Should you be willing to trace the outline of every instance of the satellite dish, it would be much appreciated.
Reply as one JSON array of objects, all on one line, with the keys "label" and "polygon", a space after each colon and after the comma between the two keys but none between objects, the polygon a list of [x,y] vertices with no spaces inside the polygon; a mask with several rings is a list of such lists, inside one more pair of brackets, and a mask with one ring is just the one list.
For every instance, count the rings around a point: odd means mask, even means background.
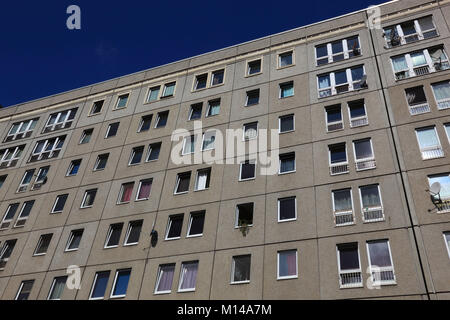
[{"label": "satellite dish", "polygon": [[431,185],[430,190],[430,192],[434,194],[439,194],[441,190],[441,184],[439,182],[435,182]]}]

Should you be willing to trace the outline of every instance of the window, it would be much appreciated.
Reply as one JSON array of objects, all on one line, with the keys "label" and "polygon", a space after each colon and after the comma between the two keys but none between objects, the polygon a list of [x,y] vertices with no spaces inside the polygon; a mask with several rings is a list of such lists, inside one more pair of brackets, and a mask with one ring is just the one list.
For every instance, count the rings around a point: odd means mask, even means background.
[{"label": "window", "polygon": [[36,256],[40,255],[44,255],[46,254],[52,238],[53,234],[43,234],[45,235],[41,235],[34,253],[33,255]]},{"label": "window", "polygon": [[218,115],[220,111],[220,99],[214,99],[216,100],[212,100],[208,101],[208,109],[206,115],[207,117],[211,116]]},{"label": "window", "polygon": [[138,220],[134,221],[130,221],[127,229],[124,242],[124,246],[133,245],[138,244],[142,227],[143,223],[143,220]]},{"label": "window", "polygon": [[285,251],[278,251],[277,257],[278,259],[278,272],[277,279],[284,279],[297,278],[298,271],[297,254],[297,250],[287,250]]},{"label": "window", "polygon": [[383,221],[384,219],[383,209],[380,192],[379,185],[376,184],[374,185],[363,186],[359,188],[360,193],[361,205],[363,217],[364,222],[372,222]]},{"label": "window", "polygon": [[51,213],[59,213],[63,211],[68,195],[69,194],[63,194],[57,196],[54,204],[52,208]]},{"label": "window", "polygon": [[74,251],[78,250],[84,230],[83,229],[79,229],[77,230],[72,230],[69,236],[69,237],[68,241],[66,245],[65,252]]},{"label": "window", "polygon": [[365,74],[364,66],[359,66],[332,72],[327,74],[317,75],[318,84],[318,88],[319,98],[329,97],[329,96],[347,92],[350,91],[357,90],[362,88],[366,88],[366,86],[362,86],[361,80]]},{"label": "window", "polygon": [[4,142],[7,142],[21,139],[30,137],[39,119],[40,118],[34,118],[36,119],[27,120],[20,122],[13,123],[7,135],[4,140]]},{"label": "window", "polygon": [[358,36],[354,36],[348,38],[317,46],[316,47],[316,62],[317,66],[318,66],[350,58],[361,54],[359,40]]},{"label": "window", "polygon": [[12,147],[0,150],[0,169],[2,169],[8,167],[14,167],[17,163],[21,156],[23,152],[25,145],[21,145],[21,146]]},{"label": "window", "polygon": [[120,238],[123,226],[123,223],[118,223],[114,224],[111,224],[108,231],[107,237],[105,243],[104,248],[108,248],[117,247],[119,243]]},{"label": "window", "polygon": [[203,103],[198,103],[191,105],[189,116],[189,118],[187,119],[191,120],[200,119],[202,114],[202,109]]},{"label": "window", "polygon": [[149,147],[147,159],[146,161],[153,161],[158,160],[161,147],[161,142],[157,142],[159,143],[154,143],[149,145]]},{"label": "window", "polygon": [[195,291],[196,281],[198,269],[198,261],[194,261],[190,262],[183,262],[181,267],[179,285],[178,291],[180,292]]},{"label": "window", "polygon": [[[446,133],[448,141],[450,142],[450,123],[446,123],[448,124],[444,124],[444,126]],[[1,176],[0,178],[0,188],[1,186]]]},{"label": "window", "polygon": [[248,62],[247,67],[247,76],[249,76],[261,73],[261,59],[257,59],[259,60],[256,60]]},{"label": "window", "polygon": [[0,270],[4,270],[9,259],[14,249],[17,239],[12,239],[14,240],[8,240],[4,242],[2,248],[1,246],[0,255]]},{"label": "window", "polygon": [[291,153],[280,154],[279,157],[279,174],[290,173],[294,172],[296,171],[295,152],[289,152]]},{"label": "window", "polygon": [[365,139],[357,140],[353,142],[354,153],[356,162],[356,170],[358,171],[376,168],[376,164],[373,151],[371,138]]},{"label": "window", "polygon": [[133,147],[130,157],[129,164],[130,165],[140,164],[144,150],[144,146]]},{"label": "window", "polygon": [[406,21],[402,23],[396,25],[390,26],[384,28],[384,35],[388,49],[396,46],[401,45],[437,36],[437,31],[435,26],[433,22],[432,16],[427,16],[418,19]]},{"label": "window", "polygon": [[211,168],[205,168],[207,169],[203,169],[197,170],[197,175],[195,183],[195,191],[205,190],[209,188],[210,182]]},{"label": "window", "polygon": [[296,197],[294,196],[295,197],[290,197],[282,198],[278,199],[278,222],[292,221],[297,219],[297,208]]},{"label": "window", "polygon": [[117,122],[109,124],[105,137],[106,138],[114,137],[117,134],[120,122]]},{"label": "window", "polygon": [[125,183],[121,185],[121,190],[120,188],[119,196],[117,202],[117,204],[127,203],[130,202],[134,186],[134,182],[128,182],[130,183]]},{"label": "window", "polygon": [[152,184],[153,179],[149,178],[151,179],[145,179],[140,181],[136,197],[136,201],[149,199],[150,194],[151,190]]},{"label": "window", "polygon": [[95,115],[100,113],[102,109],[104,102],[104,100],[98,100],[100,101],[95,101],[93,104],[90,112],[89,115]]},{"label": "window", "polygon": [[22,206],[21,210],[14,226],[15,227],[23,227],[25,224],[29,216],[35,201],[36,200],[29,200],[31,201],[26,201]]},{"label": "window", "polygon": [[183,216],[184,215],[180,214],[179,215],[175,215],[169,216],[167,228],[166,233],[165,240],[170,240],[179,239],[181,235],[182,226],[183,222]]},{"label": "window", "polygon": [[392,262],[392,258],[389,244],[389,240],[377,240],[373,241],[367,241],[367,248],[369,259],[369,264],[372,281],[373,284],[385,285],[394,284],[396,283],[396,279]]},{"label": "window", "polygon": [[224,81],[224,69],[220,70],[219,70],[212,72],[211,85],[212,86],[218,85],[223,83]]},{"label": "window", "polygon": [[35,181],[31,189],[34,190],[40,189],[42,185],[46,183],[47,181],[47,175],[49,171],[50,167],[51,166],[47,166],[39,168]]},{"label": "window", "polygon": [[444,157],[444,153],[441,146],[437,132],[435,126],[430,127],[420,128],[415,130],[419,146],[423,160],[425,160],[437,158]]},{"label": "window", "polygon": [[162,92],[161,98],[163,98],[172,97],[174,94],[176,82],[172,82],[164,85],[163,94]]},{"label": "window", "polygon": [[68,277],[66,276],[62,276],[60,277],[56,277],[54,278],[48,295],[47,300],[60,300],[62,294]]},{"label": "window", "polygon": [[103,299],[106,291],[107,284],[109,279],[110,271],[100,271],[102,272],[97,272],[94,279],[93,284],[90,295],[90,299],[92,300],[99,299]]},{"label": "window", "polygon": [[293,81],[289,82],[283,83],[279,85],[280,89],[280,93],[279,98],[284,98],[289,97],[294,95],[294,90]]},{"label": "window", "polygon": [[339,275],[339,282],[340,288],[348,288],[361,287],[363,286],[358,245],[357,243],[338,244],[337,247],[338,269]]},{"label": "window", "polygon": [[416,86],[418,87],[414,87],[405,89],[406,99],[408,103],[410,114],[413,115],[425,113],[430,112],[430,107],[427,101],[423,86]]},{"label": "window", "polygon": [[53,138],[45,140],[38,141],[35,146],[32,152],[29,162],[33,162],[43,160],[54,158],[58,156],[63,146],[66,136],[61,136],[59,137]]},{"label": "window", "polygon": [[365,106],[364,99],[359,99],[361,100],[352,101],[348,102],[348,107],[350,118],[350,127],[353,128],[368,125],[368,119]]},{"label": "window", "polygon": [[279,133],[291,132],[295,130],[295,122],[293,113],[288,115],[280,116],[279,119]]},{"label": "window", "polygon": [[196,136],[197,135],[190,135],[192,136],[185,137],[183,143],[182,155],[185,155],[190,154],[195,152]]},{"label": "window", "polygon": [[326,118],[327,132],[331,132],[344,129],[344,125],[342,115],[341,106],[342,105],[338,104],[337,105],[333,105],[331,106],[325,107]]},{"label": "window", "polygon": [[336,190],[332,191],[333,211],[334,218],[336,226],[343,226],[350,225],[354,224],[353,205],[352,197],[352,193],[350,188],[344,189]]},{"label": "window", "polygon": [[149,89],[147,98],[147,102],[150,102],[158,100],[160,90],[160,86],[156,86]]},{"label": "window", "polygon": [[78,173],[81,163],[82,159],[79,159],[71,161],[71,163],[67,171],[66,176],[74,176]]},{"label": "window", "polygon": [[450,108],[450,81],[445,81],[443,82],[435,83],[431,85],[433,90],[433,92],[438,109],[441,110]]},{"label": "window", "polygon": [[253,123],[248,123],[243,125],[243,140],[249,140],[257,138],[258,132],[258,122],[251,122]]},{"label": "window", "polygon": [[256,90],[247,91],[246,94],[246,101],[245,106],[249,106],[258,104],[259,102],[260,90],[258,89],[254,89]]},{"label": "window", "polygon": [[448,57],[445,52],[442,45],[440,46],[426,49],[409,53],[402,55],[391,57],[392,66],[396,80],[406,79],[410,77],[419,76],[442,70],[446,70],[450,68]]},{"label": "window", "polygon": [[344,143],[341,143],[337,144],[328,146],[329,150],[329,154],[330,174],[333,175],[348,173],[349,172],[349,168],[347,159],[346,144]]},{"label": "window", "polygon": [[243,204],[238,204],[236,207],[236,213],[235,228],[245,227],[249,226],[253,226],[253,218],[254,204],[252,203],[245,203]]},{"label": "window", "polygon": [[447,249],[449,257],[450,259],[450,232],[446,232],[442,235],[444,235],[444,239]]},{"label": "window", "polygon": [[94,166],[94,171],[103,170],[106,166],[109,157],[109,153],[105,154],[102,154],[98,155],[96,162]]},{"label": "window", "polygon": [[84,130],[80,139],[79,144],[85,144],[89,143],[93,133],[93,129],[88,129]]},{"label": "window", "polygon": [[91,207],[93,206],[97,191],[97,189],[86,190],[82,201],[82,205],[81,208],[86,208]]},{"label": "window", "polygon": [[169,112],[170,111],[165,111],[163,112],[159,112],[157,115],[156,123],[155,124],[155,128],[161,128],[166,126],[168,118]]},{"label": "window", "polygon": [[191,172],[185,172],[183,173],[179,173],[177,176],[176,184],[175,189],[175,194],[185,193],[189,191],[189,186],[190,182]]},{"label": "window", "polygon": [[45,133],[70,127],[75,117],[78,108],[74,108],[72,109],[63,111],[56,113],[51,114],[48,119],[46,124],[43,130],[43,133]]},{"label": "window", "polygon": [[147,116],[142,116],[141,119],[138,130],[138,132],[142,132],[147,131],[150,129],[151,125],[151,123],[153,115],[145,115]]},{"label": "window", "polygon": [[159,294],[170,293],[171,291],[174,274],[175,268],[175,264],[164,264],[166,265],[161,265],[159,266],[158,275],[155,287],[155,294]]},{"label": "window", "polygon": [[19,206],[19,203],[14,203],[9,205],[4,216],[0,226],[0,230],[7,229],[10,225],[12,221]]},{"label": "window", "polygon": [[239,181],[241,181],[253,179],[255,178],[255,175],[256,165],[254,161],[246,160],[246,161],[241,163],[240,166],[240,170]]},{"label": "window", "polygon": [[215,144],[216,132],[215,130],[208,129],[203,135],[202,147],[202,151],[211,150],[215,148]]},{"label": "window", "polygon": [[195,237],[202,236],[203,234],[204,223],[205,217],[205,211],[199,211],[195,212],[191,212],[190,214],[190,218],[188,228],[187,237]]},{"label": "window", "polygon": [[121,298],[126,296],[127,289],[131,273],[131,269],[126,269],[122,270],[117,270],[115,277],[111,294],[110,298]]},{"label": "window", "polygon": [[293,65],[293,51],[287,51],[289,52],[285,52],[278,55],[278,68],[286,67],[292,65]]},{"label": "window", "polygon": [[428,177],[429,186],[431,187],[432,183],[439,182],[441,186],[441,189],[439,195],[437,195],[433,196],[435,200],[439,200],[440,198],[440,202],[435,203],[438,210],[437,212],[439,213],[443,213],[450,212],[450,177],[448,173],[444,173],[446,174],[441,174],[429,176]]},{"label": "window", "polygon": [[206,88],[207,84],[208,75],[206,72],[205,74],[197,75],[195,78],[195,83],[194,90],[199,90],[205,88]]},{"label": "window", "polygon": [[233,256],[232,261],[232,263],[231,284],[247,283],[251,282],[250,281],[251,255],[242,255],[240,256]]},{"label": "window", "polygon": [[129,96],[128,92],[127,94],[119,95],[116,104],[115,109],[119,109],[126,108]]},{"label": "window", "polygon": [[1,175],[0,178],[0,188],[1,188],[6,180],[7,176],[8,175]]},{"label": "window", "polygon": [[17,294],[15,298],[15,300],[28,300],[30,294],[34,283],[34,280],[25,280],[27,281],[22,281]]},{"label": "window", "polygon": [[25,172],[23,177],[19,185],[17,192],[22,192],[26,191],[28,186],[31,182],[33,178],[35,170],[36,169],[30,169]]}]

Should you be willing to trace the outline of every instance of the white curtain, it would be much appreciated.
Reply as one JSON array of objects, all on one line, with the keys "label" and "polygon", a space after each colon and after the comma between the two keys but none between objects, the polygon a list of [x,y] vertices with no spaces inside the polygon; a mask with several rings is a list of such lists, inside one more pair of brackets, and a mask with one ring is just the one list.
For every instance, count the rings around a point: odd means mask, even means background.
[{"label": "white curtain", "polygon": [[167,265],[165,266],[161,266],[160,269],[160,278],[158,286],[157,291],[170,291],[172,286],[173,277],[174,273],[175,265]]},{"label": "white curtain", "polygon": [[347,190],[343,190],[335,191],[333,192],[334,200],[335,211],[351,211],[352,209],[352,203],[351,198],[350,189],[345,189]]},{"label": "white curtain", "polygon": [[441,82],[443,83],[433,84],[432,86],[435,96],[438,101],[450,98],[450,82]]},{"label": "white curtain", "polygon": [[412,62],[414,67],[419,66],[426,64],[427,64],[425,57],[423,53],[424,52],[418,52],[420,53],[416,53],[410,54]]},{"label": "white curtain", "polygon": [[407,66],[406,58],[403,56],[399,56],[401,57],[396,57],[392,58],[392,61],[395,72],[403,71],[408,69],[408,64]]},{"label": "white curtain", "polygon": [[429,128],[416,130],[419,142],[420,147],[421,149],[426,148],[432,147],[439,146],[439,144],[435,129],[434,126],[433,128]]},{"label": "white curtain", "polygon": [[331,86],[330,79],[329,75],[325,75],[327,76],[320,76],[319,79],[319,89],[327,88]]},{"label": "white curtain", "polygon": [[190,263],[184,263],[182,266],[182,281],[180,287],[180,289],[195,289],[196,281],[198,266],[198,262],[194,262]]},{"label": "white curtain", "polygon": [[380,206],[381,204],[378,187],[377,185],[374,185],[370,186],[365,186],[360,188],[362,201],[363,205],[364,208],[369,207],[371,207]]},{"label": "white curtain", "polygon": [[207,178],[208,176],[208,172],[204,171],[198,173],[197,190],[201,190],[206,189]]}]

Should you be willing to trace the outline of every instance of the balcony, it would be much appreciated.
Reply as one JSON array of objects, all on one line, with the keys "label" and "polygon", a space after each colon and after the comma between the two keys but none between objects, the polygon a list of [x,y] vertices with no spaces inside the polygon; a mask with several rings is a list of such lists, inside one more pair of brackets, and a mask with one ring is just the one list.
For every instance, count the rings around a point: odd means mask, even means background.
[{"label": "balcony", "polygon": [[376,222],[383,221],[385,220],[384,216],[383,209],[380,205],[375,207],[368,207],[362,208],[363,218],[364,222]]},{"label": "balcony", "polygon": [[444,157],[444,153],[441,147],[439,146],[434,146],[432,147],[421,149],[422,159],[425,160],[433,159],[438,158]]},{"label": "balcony", "polygon": [[341,270],[339,276],[340,276],[340,280],[339,282],[340,288],[350,288],[363,287],[361,270],[357,269],[352,269],[350,270]]},{"label": "balcony", "polygon": [[356,165],[356,170],[359,171],[374,169],[376,168],[376,163],[375,159],[364,159],[360,160],[356,160],[355,167]]},{"label": "balcony", "polygon": [[331,164],[330,167],[330,173],[331,175],[335,175],[344,174],[349,172],[349,166],[347,162],[343,163],[339,163]]},{"label": "balcony", "polygon": [[351,119],[350,124],[352,128],[368,125],[368,120],[367,116],[360,116],[362,117],[353,118]]},{"label": "balcony", "polygon": [[450,98],[445,98],[447,99],[442,99],[437,101],[437,106],[439,110],[442,110],[450,108]]},{"label": "balcony", "polygon": [[343,121],[339,121],[335,122],[332,122],[327,124],[327,132],[331,132],[341,130],[343,129]]},{"label": "balcony", "polygon": [[428,65],[422,66],[414,68],[413,67],[414,73],[416,76],[420,76],[425,75],[430,73],[430,67]]},{"label": "balcony", "polygon": [[409,106],[410,114],[413,115],[421,114],[426,113],[431,111],[429,104],[426,102],[424,103],[412,105]]},{"label": "balcony", "polygon": [[396,282],[394,270],[392,266],[382,267],[375,266],[371,266],[372,281],[374,286],[381,285],[385,285],[396,284]]},{"label": "balcony", "polygon": [[343,211],[334,211],[335,222],[336,226],[341,226],[352,225],[354,224],[354,220],[353,211],[351,210],[347,210]]},{"label": "balcony", "polygon": [[436,204],[436,206],[438,210],[437,212],[440,213],[449,213],[450,211],[450,198],[446,199],[442,199],[441,202]]}]

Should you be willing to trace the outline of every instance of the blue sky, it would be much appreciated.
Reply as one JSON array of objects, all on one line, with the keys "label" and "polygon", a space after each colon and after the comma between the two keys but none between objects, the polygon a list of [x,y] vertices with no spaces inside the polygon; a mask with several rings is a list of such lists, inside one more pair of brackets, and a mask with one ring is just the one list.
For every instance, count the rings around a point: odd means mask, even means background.
[{"label": "blue sky", "polygon": [[[366,0],[278,1],[216,1],[145,1],[141,0],[113,1],[86,0],[82,1],[49,0],[35,1],[1,1],[0,8],[2,15],[0,22],[0,105],[9,106],[84,86],[233,45],[323,20],[385,2],[384,0]],[[66,26],[66,8],[74,3],[81,8],[81,30],[68,30]]]}]

